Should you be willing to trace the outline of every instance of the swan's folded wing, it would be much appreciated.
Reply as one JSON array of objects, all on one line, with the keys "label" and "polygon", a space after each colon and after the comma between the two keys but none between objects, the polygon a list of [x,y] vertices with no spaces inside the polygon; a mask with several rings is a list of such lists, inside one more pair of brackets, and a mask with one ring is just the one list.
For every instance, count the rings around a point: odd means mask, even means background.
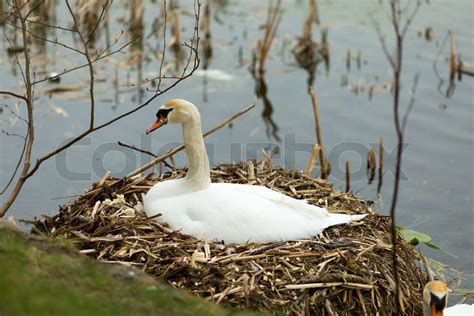
[{"label": "swan's folded wing", "polygon": [[252,185],[232,184],[226,185],[228,189],[237,192],[241,192],[245,194],[248,194],[257,198],[272,202],[279,205],[284,206],[295,211],[297,213],[306,217],[306,216],[314,220],[315,216],[322,217],[328,217],[329,215],[326,209],[319,207],[314,205],[308,204],[306,200],[301,200],[290,197],[282,193],[275,191],[264,186]]}]

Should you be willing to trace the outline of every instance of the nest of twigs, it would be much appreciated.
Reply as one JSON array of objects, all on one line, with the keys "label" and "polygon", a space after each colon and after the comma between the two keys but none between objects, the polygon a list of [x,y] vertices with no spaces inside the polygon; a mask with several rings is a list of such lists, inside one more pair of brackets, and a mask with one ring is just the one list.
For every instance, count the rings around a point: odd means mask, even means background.
[{"label": "nest of twigs", "polygon": [[[310,239],[279,243],[237,245],[220,242],[203,241],[170,229],[166,224],[147,218],[141,207],[142,195],[157,181],[185,176],[183,170],[175,170],[159,176],[139,176],[126,180],[104,179],[94,185],[92,189],[70,204],[62,207],[57,215],[50,217],[45,216],[35,224],[34,231],[56,236],[73,238],[81,252],[104,262],[118,262],[144,270],[172,287],[185,289],[196,295],[226,306],[264,310],[286,314],[349,315],[376,314],[391,314],[395,312],[394,297],[394,279],[391,266],[390,218],[375,214],[371,208],[371,203],[349,194],[333,190],[330,183],[324,180],[309,178],[298,172],[288,172],[281,168],[276,168],[268,161],[217,166],[211,173],[213,182],[251,183],[258,185],[264,185],[293,197],[307,199],[310,203],[326,207],[333,212],[369,214],[363,221],[327,229],[319,236]],[[418,264],[418,253],[414,247],[400,241],[398,248],[401,294],[399,301],[405,314],[421,314],[421,295],[426,276]]]}]

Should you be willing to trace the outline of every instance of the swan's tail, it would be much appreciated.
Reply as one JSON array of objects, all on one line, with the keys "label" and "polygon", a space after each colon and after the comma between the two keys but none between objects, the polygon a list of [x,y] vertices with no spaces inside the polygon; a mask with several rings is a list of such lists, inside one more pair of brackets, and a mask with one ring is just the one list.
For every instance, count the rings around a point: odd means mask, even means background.
[{"label": "swan's tail", "polygon": [[354,221],[358,221],[364,219],[367,215],[368,214],[356,215],[352,215],[340,214],[330,213],[330,219],[329,217],[330,222],[330,226],[332,226],[342,224],[346,224]]}]

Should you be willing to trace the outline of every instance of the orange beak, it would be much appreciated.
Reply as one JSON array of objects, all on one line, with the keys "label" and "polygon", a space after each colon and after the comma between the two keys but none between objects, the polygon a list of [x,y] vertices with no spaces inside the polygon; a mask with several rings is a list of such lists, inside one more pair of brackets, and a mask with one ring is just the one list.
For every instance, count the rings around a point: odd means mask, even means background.
[{"label": "orange beak", "polygon": [[167,123],[167,118],[163,116],[161,116],[146,130],[146,134],[148,134],[164,125]]}]

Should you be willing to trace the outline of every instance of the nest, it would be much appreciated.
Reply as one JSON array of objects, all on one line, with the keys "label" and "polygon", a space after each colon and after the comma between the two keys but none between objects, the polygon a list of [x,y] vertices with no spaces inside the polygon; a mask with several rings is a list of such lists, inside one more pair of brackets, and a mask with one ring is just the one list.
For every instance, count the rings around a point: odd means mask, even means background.
[{"label": "nest", "polygon": [[[305,198],[310,203],[328,208],[332,212],[355,214],[369,214],[362,222],[328,228],[319,236],[309,239],[280,243],[234,245],[216,241],[203,241],[171,229],[157,218],[150,220],[143,211],[141,204],[142,196],[156,181],[184,177],[185,171],[175,170],[159,176],[150,175],[118,180],[105,178],[94,184],[93,188],[69,205],[61,207],[59,213],[51,217],[45,216],[36,222],[33,230],[38,233],[74,239],[81,252],[104,262],[122,263],[136,267],[156,277],[172,287],[184,289],[196,295],[226,306],[269,311],[286,314],[315,314],[319,315],[348,314],[393,314],[396,309],[394,302],[394,279],[391,267],[390,218],[375,214],[371,207],[371,203],[347,193],[332,190],[332,184],[324,180],[308,178],[298,172],[291,172],[275,167],[268,160],[257,163],[253,162],[219,166],[211,172],[213,182],[247,183],[266,186],[295,198]],[[420,268],[418,251],[412,246],[400,241],[398,249],[401,294],[398,300],[405,314],[421,314],[421,295],[423,286],[428,277]]]}]

